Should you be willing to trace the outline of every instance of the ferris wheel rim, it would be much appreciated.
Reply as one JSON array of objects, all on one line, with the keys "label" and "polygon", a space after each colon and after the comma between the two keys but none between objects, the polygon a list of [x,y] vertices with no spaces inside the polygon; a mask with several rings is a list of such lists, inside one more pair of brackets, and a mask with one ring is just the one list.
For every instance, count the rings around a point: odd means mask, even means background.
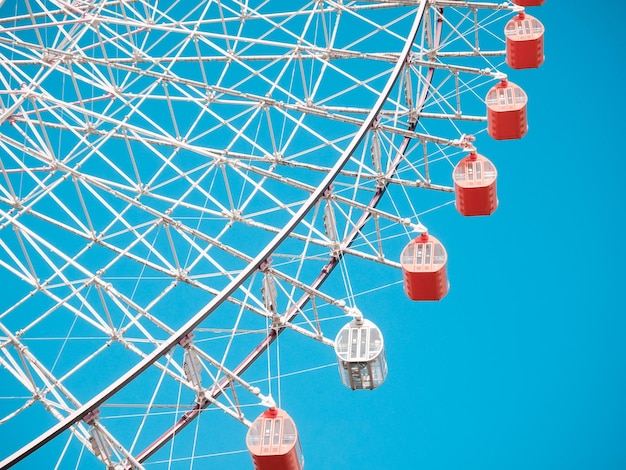
[{"label": "ferris wheel rim", "polygon": [[[197,418],[202,410],[211,404],[210,399],[197,404],[155,441],[136,456],[137,462],[143,462],[164,445],[179,432]],[[356,239],[359,230],[371,216],[371,212],[364,212],[361,218],[355,225],[352,231],[343,241],[336,257],[332,257],[322,269],[319,275],[311,286],[315,288],[322,285],[337,266],[345,251]],[[272,328],[263,340],[232,372],[238,376],[244,373],[285,329],[281,328]],[[285,314],[286,322],[294,319],[305,305],[311,298],[311,294],[305,293],[299,301]],[[407,134],[398,148],[396,159],[386,173],[393,173],[403,158],[403,153],[412,137]],[[421,107],[426,99],[435,69],[434,67],[429,67],[425,87],[417,105],[417,110]],[[390,183],[386,180],[377,190],[370,203],[370,207],[375,208]],[[211,399],[216,399],[222,394],[224,389],[228,384],[229,378],[225,377],[214,390],[211,394]],[[433,44],[436,48],[441,38],[442,21],[440,17],[435,34]],[[422,16],[417,22],[417,28],[411,42],[413,41],[423,17],[423,11]],[[408,130],[413,131],[418,121],[410,123]]]}]

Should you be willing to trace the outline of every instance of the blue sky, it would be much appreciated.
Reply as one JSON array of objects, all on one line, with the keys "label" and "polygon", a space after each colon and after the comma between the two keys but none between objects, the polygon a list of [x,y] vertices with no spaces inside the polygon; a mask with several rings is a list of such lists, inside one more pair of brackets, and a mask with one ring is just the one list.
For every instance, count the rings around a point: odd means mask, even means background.
[{"label": "blue sky", "polygon": [[[450,259],[451,291],[440,303],[415,304],[403,299],[399,292],[385,292],[376,304],[360,307],[375,310],[376,323],[385,331],[390,374],[384,386],[370,394],[355,394],[332,385],[322,396],[311,397],[301,413],[300,397],[288,401],[294,405],[309,469],[339,468],[442,469],[626,469],[626,314],[621,297],[626,257],[622,174],[626,168],[622,146],[625,100],[621,88],[625,59],[619,34],[626,7],[618,1],[605,11],[581,1],[562,2],[548,0],[542,7],[527,10],[546,26],[546,63],[538,70],[510,72],[509,79],[523,86],[529,97],[529,132],[522,141],[492,142],[481,136],[479,150],[495,162],[499,171],[498,188],[500,207],[490,218],[462,219],[450,207],[431,215],[427,223],[446,245]],[[337,409],[348,409],[336,419]]]},{"label": "blue sky", "polygon": [[[619,302],[626,252],[624,245],[624,212],[620,178],[626,169],[621,144],[625,100],[620,88],[625,57],[618,36],[626,9],[620,1],[606,14],[580,0],[564,3],[548,0],[544,6],[529,11],[546,25],[546,62],[539,70],[511,71],[508,78],[522,86],[529,96],[529,133],[521,141],[495,142],[483,135],[477,143],[481,152],[497,165],[500,207],[491,217],[462,218],[451,205],[428,215],[423,221],[448,248],[451,290],[445,299],[437,303],[414,303],[406,299],[397,285],[358,305],[384,331],[390,372],[384,386],[372,392],[350,392],[328,370],[282,379],[282,404],[298,424],[307,469],[388,469],[621,469],[626,468],[626,311]],[[237,424],[202,438],[224,440],[224,450],[243,449],[245,428]],[[246,453],[220,459],[215,468],[252,468]],[[320,364],[333,362],[332,352],[313,348]],[[299,347],[281,338],[282,355]]]}]

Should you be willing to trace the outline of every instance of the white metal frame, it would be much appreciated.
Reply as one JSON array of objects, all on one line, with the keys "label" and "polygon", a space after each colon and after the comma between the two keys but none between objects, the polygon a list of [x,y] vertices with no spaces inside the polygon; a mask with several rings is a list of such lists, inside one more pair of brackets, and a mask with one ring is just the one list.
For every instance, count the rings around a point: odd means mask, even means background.
[{"label": "white metal frame", "polygon": [[[484,47],[483,36],[501,46],[491,29],[520,8],[494,2],[438,1],[309,2],[293,12],[269,11],[266,2],[254,8],[247,2],[205,2],[185,11],[180,0],[163,12],[149,1],[54,2],[58,10],[38,11],[39,5],[26,1],[28,12],[0,19],[0,121],[7,130],[0,135],[0,251],[0,270],[29,289],[17,290],[11,304],[0,308],[0,363],[32,396],[1,420],[19,419],[22,410],[40,401],[59,422],[0,463],[3,468],[14,465],[68,429],[104,462],[138,467],[211,404],[248,426],[241,402],[266,402],[272,398],[242,376],[282,331],[289,330],[331,346],[322,326],[326,316],[340,315],[354,299],[349,279],[343,292],[323,285],[337,266],[347,279],[350,259],[398,269],[393,252],[420,222],[419,215],[438,206],[427,197],[423,207],[392,211],[395,199],[415,190],[450,195],[452,168],[469,143],[462,125],[481,133],[485,120],[480,92],[503,76],[497,69],[504,50]],[[151,369],[191,392],[195,400],[175,424],[142,451],[136,452],[136,438],[123,444],[98,420],[82,421],[104,405]],[[62,311],[75,317],[65,340],[80,340],[73,324],[98,334],[94,348],[60,375],[54,371],[57,362],[36,356],[28,348],[34,333]],[[83,403],[65,386],[118,345],[137,358],[130,369]],[[215,327],[206,320],[224,309],[232,313],[231,333],[221,357],[215,357],[196,340]],[[197,291],[206,304],[179,324],[164,313],[178,292]],[[260,341],[243,356],[230,355],[243,324],[259,324],[249,316],[269,324]],[[367,34],[344,43],[342,16],[371,28]],[[401,48],[393,51],[362,51],[382,34]],[[268,309],[259,286],[270,275],[278,290]],[[16,329],[13,320],[32,305],[43,309]],[[244,26],[255,21],[267,28],[255,38],[243,36]],[[90,433],[111,446],[113,457],[89,444]],[[359,77],[351,64],[360,62],[383,65]],[[376,10],[397,10],[397,18],[376,23]],[[328,76],[344,83],[335,92],[323,97]],[[209,143],[211,135],[230,136],[221,147]],[[239,238],[250,232],[251,244],[233,243],[233,230]],[[304,147],[294,143],[305,135],[313,142]],[[59,242],[60,233],[76,244],[71,247]],[[303,28],[300,36],[290,29],[290,21]],[[203,370],[190,375],[188,360]],[[221,13],[216,18],[207,14],[212,7]],[[197,110],[190,120],[182,110]],[[130,280],[115,271],[128,271]],[[156,392],[145,403],[157,401]]]}]

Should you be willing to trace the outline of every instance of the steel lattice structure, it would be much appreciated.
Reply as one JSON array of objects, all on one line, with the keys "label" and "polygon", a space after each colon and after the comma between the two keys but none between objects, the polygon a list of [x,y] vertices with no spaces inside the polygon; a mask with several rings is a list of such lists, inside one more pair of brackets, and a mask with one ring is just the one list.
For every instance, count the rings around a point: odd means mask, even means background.
[{"label": "steel lattice structure", "polygon": [[217,1],[79,0],[31,1],[0,4],[0,268],[6,289],[0,301],[0,370],[4,398],[0,403],[0,434],[22,432],[22,448],[4,449],[3,464],[10,466],[59,441],[58,459],[77,459],[77,468],[92,468],[96,458],[111,468],[141,468],[179,433],[193,435],[192,422],[206,409],[218,408],[236,424],[247,424],[272,397],[256,383],[267,371],[255,361],[282,331],[327,350],[360,294],[382,286],[381,276],[353,279],[348,274],[360,268],[398,273],[398,255],[425,213],[453,202],[452,168],[486,126],[484,95],[500,78],[504,57],[503,26],[518,8],[506,3],[455,1]]}]

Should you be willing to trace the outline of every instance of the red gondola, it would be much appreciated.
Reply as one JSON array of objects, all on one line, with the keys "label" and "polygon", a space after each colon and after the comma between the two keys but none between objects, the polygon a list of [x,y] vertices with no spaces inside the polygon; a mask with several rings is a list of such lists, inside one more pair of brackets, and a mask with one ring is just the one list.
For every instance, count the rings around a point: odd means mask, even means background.
[{"label": "red gondola", "polygon": [[519,6],[530,7],[536,6],[540,6],[544,4],[546,0],[511,0],[512,2],[513,3]]},{"label": "red gondola", "polygon": [[496,191],[496,186],[497,172],[493,163],[483,156],[476,153],[472,152],[461,160],[456,166],[453,173],[453,178],[455,187],[456,203],[457,210],[464,216],[471,216],[490,215],[497,209],[498,203]]},{"label": "red gondola", "polygon": [[247,446],[252,458],[255,470],[302,470],[304,466],[304,461],[296,428],[292,419],[284,410],[272,407],[261,414],[252,424],[247,433]]},{"label": "red gondola", "polygon": [[514,69],[538,68],[544,61],[544,28],[541,22],[535,18],[522,12],[507,23],[505,29],[507,56],[507,62],[510,67]]},{"label": "red gondola", "polygon": [[401,263],[404,281],[405,294],[412,300],[441,300],[447,293],[449,288],[446,274],[447,254],[442,244],[434,237],[424,232],[418,237],[411,241],[404,249],[401,255]]},{"label": "red gondola", "polygon": [[502,140],[517,139],[523,137],[527,131],[527,95],[521,88],[513,83],[504,79],[489,91],[486,98],[488,125],[488,132],[491,137],[497,140]]}]

